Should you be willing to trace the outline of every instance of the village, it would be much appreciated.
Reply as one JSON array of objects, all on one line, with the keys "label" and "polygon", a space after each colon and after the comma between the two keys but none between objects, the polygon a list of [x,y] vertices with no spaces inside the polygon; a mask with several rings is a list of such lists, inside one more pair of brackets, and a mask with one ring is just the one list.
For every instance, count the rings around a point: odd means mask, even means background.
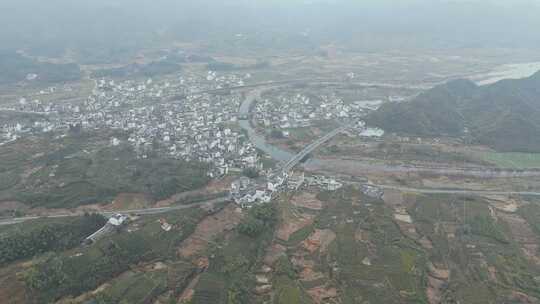
[{"label": "village", "polygon": [[249,177],[243,176],[236,180],[231,185],[230,194],[235,203],[243,208],[250,208],[254,205],[258,204],[269,203],[275,195],[281,191],[298,191],[302,186],[311,187],[316,187],[330,191],[335,191],[343,187],[343,184],[335,179],[317,175],[307,177],[304,172],[299,171],[295,172],[289,172],[269,173],[268,176],[260,178],[256,180],[250,179]]},{"label": "village", "polygon": [[369,111],[376,110],[381,104],[382,100],[374,100],[346,102],[334,92],[330,94],[323,94],[315,95],[310,93],[311,97],[304,93],[299,93],[284,91],[275,92],[271,91],[260,100],[256,105],[254,111],[255,123],[262,128],[269,128],[280,131],[283,137],[289,137],[291,129],[308,127],[322,123],[339,121],[348,123],[357,131],[356,134],[360,136],[375,137],[379,137],[383,135],[385,131],[375,128],[367,128],[362,119]]},{"label": "village", "polygon": [[[237,123],[243,118],[238,111],[245,97],[242,93],[233,92],[226,88],[241,87],[250,81],[252,74],[228,73],[209,71],[205,74],[184,73],[158,80],[150,78],[133,80],[96,79],[91,95],[79,103],[43,102],[42,97],[61,91],[70,91],[72,86],[50,87],[20,98],[4,110],[35,116],[30,119],[10,121],[0,126],[0,145],[31,135],[46,133],[63,134],[80,132],[84,130],[117,130],[126,134],[125,138],[110,137],[110,146],[128,144],[133,147],[139,158],[146,158],[156,153],[166,157],[191,161],[198,161],[209,165],[208,177],[219,178],[231,172],[241,172],[246,169],[263,170],[260,151],[255,147],[246,133]],[[381,102],[375,101],[363,105],[346,103],[337,95],[319,96],[315,102],[303,94],[279,94],[270,97],[266,95],[255,104],[252,123],[282,131],[284,136],[288,136],[288,130],[312,125],[325,120],[347,120],[357,135],[378,137],[384,134],[382,130],[366,128],[361,118],[367,110],[376,108]],[[280,173],[268,173],[269,185],[280,180],[286,181],[288,177],[279,177]],[[269,195],[262,195],[259,190],[255,200],[268,200]],[[251,198],[245,197],[248,202],[255,198],[251,194]],[[267,187],[269,192],[278,187]]]},{"label": "village", "polygon": [[[160,153],[169,157],[190,161],[194,160],[210,164],[212,169],[209,173],[210,178],[225,175],[231,167],[256,167],[258,158],[257,153],[246,137],[235,126],[238,109],[241,100],[239,95],[213,95],[201,92],[243,85],[244,78],[250,78],[249,74],[240,77],[236,75],[216,76],[216,72],[208,72],[207,77],[179,76],[174,80],[154,81],[150,78],[143,81],[128,80],[121,82],[103,79],[97,80],[91,95],[81,104],[42,103],[38,98],[28,102],[27,97],[21,97],[17,104],[6,110],[23,113],[41,115],[32,122],[18,121],[8,123],[0,126],[0,145],[28,135],[51,132],[63,133],[90,130],[110,129],[123,131],[130,136],[124,140],[134,148],[140,158],[147,158],[150,153]],[[113,137],[110,141],[112,146],[122,145],[122,139]],[[55,92],[55,87],[45,91],[40,91],[37,95]]]}]

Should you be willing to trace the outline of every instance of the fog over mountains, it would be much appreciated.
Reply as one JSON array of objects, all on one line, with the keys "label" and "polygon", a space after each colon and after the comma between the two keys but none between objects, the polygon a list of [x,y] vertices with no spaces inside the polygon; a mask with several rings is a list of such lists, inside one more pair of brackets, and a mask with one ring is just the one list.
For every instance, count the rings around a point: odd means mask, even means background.
[{"label": "fog over mountains", "polygon": [[540,47],[540,40],[533,29],[540,28],[540,7],[537,1],[505,1],[348,1],[342,0],[328,1],[286,1],[280,0],[238,1],[194,0],[183,1],[161,0],[157,1],[141,0],[92,1],[87,2],[60,0],[47,1],[27,0],[22,1],[9,0],[0,2],[0,18],[4,25],[0,30],[3,49],[30,48],[42,53],[60,54],[65,48],[84,49],[106,48],[120,51],[139,47],[150,42],[168,41],[172,38],[181,41],[220,41],[233,38],[240,33],[267,46],[294,48],[318,45],[322,43],[335,43],[363,50],[375,50],[394,47],[406,48],[469,47]]}]

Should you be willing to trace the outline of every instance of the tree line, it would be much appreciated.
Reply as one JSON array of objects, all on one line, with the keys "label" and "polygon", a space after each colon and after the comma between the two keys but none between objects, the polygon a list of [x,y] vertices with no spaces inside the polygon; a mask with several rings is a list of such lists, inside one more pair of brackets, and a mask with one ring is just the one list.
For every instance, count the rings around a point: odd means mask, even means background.
[{"label": "tree line", "polygon": [[107,222],[103,216],[95,214],[86,214],[86,215],[61,222],[49,223],[42,225],[36,223],[34,227],[27,230],[23,230],[17,229],[0,236],[0,265],[15,261],[20,259],[29,258],[50,251],[60,251],[72,248],[80,244],[84,238],[91,234],[100,228]]}]

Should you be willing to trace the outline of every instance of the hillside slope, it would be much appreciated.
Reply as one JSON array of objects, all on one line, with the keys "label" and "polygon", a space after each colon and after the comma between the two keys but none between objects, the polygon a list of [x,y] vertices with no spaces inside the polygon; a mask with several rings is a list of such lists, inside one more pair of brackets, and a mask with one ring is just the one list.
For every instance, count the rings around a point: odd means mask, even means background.
[{"label": "hillside slope", "polygon": [[479,86],[468,80],[456,80],[436,87],[420,95],[410,102],[386,104],[367,118],[369,124],[382,128],[389,132],[412,134],[422,136],[471,136],[474,142],[487,145],[499,151],[534,152],[540,152],[540,71],[530,77],[517,80],[503,80],[491,85]]}]

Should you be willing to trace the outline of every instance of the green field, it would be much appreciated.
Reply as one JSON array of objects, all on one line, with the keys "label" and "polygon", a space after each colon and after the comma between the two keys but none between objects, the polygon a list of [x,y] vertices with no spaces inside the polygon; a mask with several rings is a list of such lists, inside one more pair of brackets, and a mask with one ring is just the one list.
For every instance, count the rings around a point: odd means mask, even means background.
[{"label": "green field", "polygon": [[285,276],[279,276],[275,281],[277,291],[276,294],[275,304],[309,304],[313,303],[308,295],[303,292],[296,282]]},{"label": "green field", "polygon": [[192,304],[230,304],[259,303],[252,292],[255,287],[255,280],[254,275],[260,267],[260,261],[273,236],[275,225],[275,210],[272,205],[261,205],[251,209],[241,225],[248,225],[253,222],[252,217],[263,222],[263,227],[255,233],[244,234],[240,228],[224,240],[216,240],[219,244],[209,248],[210,264],[208,271],[203,274],[195,288]]},{"label": "green field", "polygon": [[28,222],[23,224],[15,225],[3,231],[0,230],[0,265],[18,260],[35,256],[46,252],[67,250],[77,246],[88,236],[100,228],[106,223],[106,219],[100,215],[87,215],[64,219],[42,219]]},{"label": "green field", "polygon": [[61,138],[45,135],[21,140],[2,147],[0,151],[0,201],[17,201],[33,206],[56,208],[70,208],[88,204],[111,202],[118,193],[143,193],[155,200],[165,199],[174,194],[203,187],[208,181],[205,164],[165,158],[155,154],[147,159],[140,159],[130,145],[125,144],[114,147],[109,146],[110,137],[117,137],[125,140],[126,135],[119,132],[112,132],[72,134]]},{"label": "green field", "polygon": [[[41,303],[47,303],[69,295],[76,296],[93,289],[130,269],[132,266],[151,261],[164,261],[175,258],[177,246],[194,231],[197,224],[207,213],[198,207],[169,213],[164,215],[146,216],[129,227],[131,232],[114,233],[100,240],[91,246],[79,248],[59,254],[49,254],[36,258],[32,267],[25,272],[24,279],[28,288],[37,295]],[[134,278],[136,284],[145,285],[147,289],[138,288],[133,290],[125,290],[121,280],[116,291],[112,291],[110,295],[124,299],[142,296],[139,291],[147,295],[155,288],[159,288],[163,285],[161,275],[156,278],[145,276]],[[163,232],[157,219],[163,218],[175,228],[169,232]]]},{"label": "green field", "polygon": [[165,290],[167,286],[167,273],[164,269],[163,271],[155,271],[147,273],[141,273],[127,272],[113,281],[110,287],[109,287],[98,297],[102,299],[107,299],[107,302],[113,303],[130,304],[141,304],[148,303],[151,299]]},{"label": "green field", "polygon": [[540,153],[502,153],[490,152],[482,155],[483,159],[498,166],[502,168],[523,169],[527,169],[540,168]]}]

